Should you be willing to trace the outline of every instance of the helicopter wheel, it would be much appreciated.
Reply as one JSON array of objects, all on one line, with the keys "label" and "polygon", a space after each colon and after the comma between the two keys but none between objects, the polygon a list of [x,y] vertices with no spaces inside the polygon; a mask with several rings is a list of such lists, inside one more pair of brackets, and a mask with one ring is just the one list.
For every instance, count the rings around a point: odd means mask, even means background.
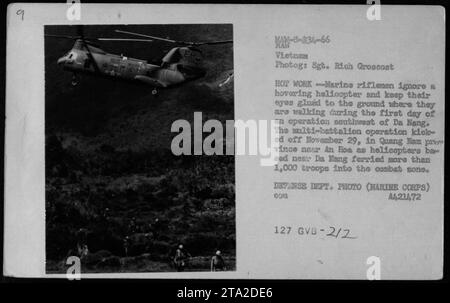
[{"label": "helicopter wheel", "polygon": [[77,76],[75,75],[77,74],[73,74],[71,82],[72,87],[73,86],[77,86],[79,84],[79,80]]},{"label": "helicopter wheel", "polygon": [[156,96],[158,92],[157,89],[153,89],[151,93],[152,93],[152,95]]}]

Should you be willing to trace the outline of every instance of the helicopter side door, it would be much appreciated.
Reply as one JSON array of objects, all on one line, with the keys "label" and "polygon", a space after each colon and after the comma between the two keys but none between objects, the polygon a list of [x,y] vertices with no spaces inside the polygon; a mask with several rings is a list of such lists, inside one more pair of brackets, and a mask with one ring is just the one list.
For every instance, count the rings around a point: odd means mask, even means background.
[{"label": "helicopter side door", "polygon": [[106,68],[105,73],[110,76],[123,78],[126,79],[133,79],[137,75],[140,68],[138,64],[127,58],[127,57],[122,56],[120,57],[111,58],[109,64],[108,68]]}]

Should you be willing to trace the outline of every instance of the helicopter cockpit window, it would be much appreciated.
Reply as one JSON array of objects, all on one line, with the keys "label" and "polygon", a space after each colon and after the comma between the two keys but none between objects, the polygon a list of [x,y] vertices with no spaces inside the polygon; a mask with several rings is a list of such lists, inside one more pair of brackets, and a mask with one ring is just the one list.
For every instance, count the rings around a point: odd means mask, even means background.
[{"label": "helicopter cockpit window", "polygon": [[195,73],[199,72],[199,69],[193,66],[186,65],[182,64],[178,64],[177,67],[178,71],[179,71],[184,74],[188,75],[193,74],[197,74]]}]

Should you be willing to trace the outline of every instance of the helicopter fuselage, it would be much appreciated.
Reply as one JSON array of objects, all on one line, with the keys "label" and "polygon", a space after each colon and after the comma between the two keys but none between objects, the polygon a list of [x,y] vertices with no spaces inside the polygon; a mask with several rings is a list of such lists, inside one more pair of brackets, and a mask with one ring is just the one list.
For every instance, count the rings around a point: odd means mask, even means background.
[{"label": "helicopter fuselage", "polygon": [[[149,64],[146,60],[137,59],[115,54],[108,53],[99,48],[90,45],[86,46],[77,41],[72,49],[65,55],[56,62],[66,70],[76,73],[84,73],[115,78],[143,83],[155,88],[165,88],[203,77],[206,73],[203,68],[196,66],[186,65],[179,62],[171,62],[167,60],[160,65]],[[175,47],[170,53],[178,50]],[[85,49],[89,46],[89,50]]]}]

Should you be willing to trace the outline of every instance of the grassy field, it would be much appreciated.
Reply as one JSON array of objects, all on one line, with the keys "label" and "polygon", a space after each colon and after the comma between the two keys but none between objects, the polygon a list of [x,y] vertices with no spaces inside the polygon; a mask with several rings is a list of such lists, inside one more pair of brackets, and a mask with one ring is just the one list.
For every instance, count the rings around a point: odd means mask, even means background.
[{"label": "grassy field", "polygon": [[[152,260],[151,254],[142,254],[144,255],[133,257],[108,257],[103,259],[99,259],[96,263],[88,263],[82,262],[81,273],[132,273],[155,272],[171,272],[176,271],[175,267],[169,262],[156,261]],[[210,271],[210,263],[211,257],[207,256],[199,256],[191,259],[187,264],[184,271],[187,272],[205,272]],[[68,268],[64,261],[53,261],[49,260],[47,264],[47,273],[65,273]],[[225,271],[234,271],[236,267],[235,257],[225,257],[224,260],[227,266]]]}]

